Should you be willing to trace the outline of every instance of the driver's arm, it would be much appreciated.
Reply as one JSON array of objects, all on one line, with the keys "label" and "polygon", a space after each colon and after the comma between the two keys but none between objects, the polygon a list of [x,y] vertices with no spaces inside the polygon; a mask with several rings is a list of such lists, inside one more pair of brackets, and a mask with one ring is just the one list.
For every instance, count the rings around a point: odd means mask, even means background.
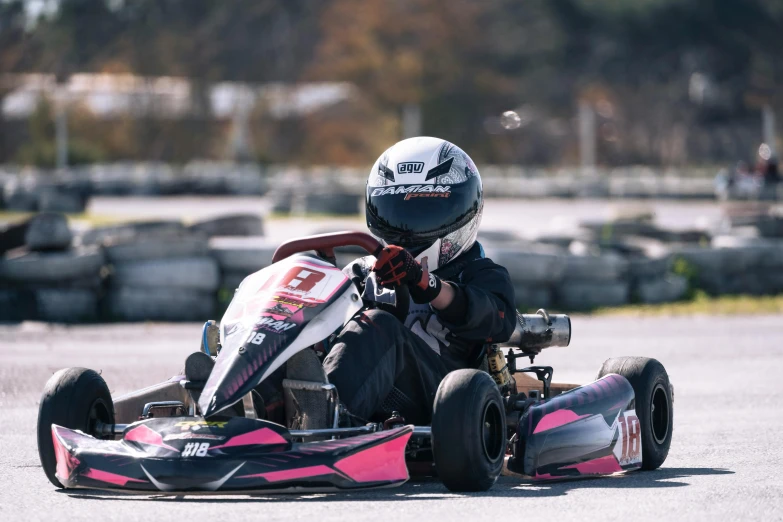
[{"label": "driver's arm", "polygon": [[449,287],[452,296],[449,304],[441,308],[432,303],[442,323],[455,335],[467,340],[482,343],[507,341],[513,332],[516,324],[516,311],[513,285],[506,269],[488,259],[482,259],[472,263],[454,281],[444,282],[443,288]]},{"label": "driver's arm", "polygon": [[445,283],[442,287],[440,293],[430,302],[431,306],[437,310],[443,310],[448,308],[453,302],[457,294],[454,287],[449,283]]}]

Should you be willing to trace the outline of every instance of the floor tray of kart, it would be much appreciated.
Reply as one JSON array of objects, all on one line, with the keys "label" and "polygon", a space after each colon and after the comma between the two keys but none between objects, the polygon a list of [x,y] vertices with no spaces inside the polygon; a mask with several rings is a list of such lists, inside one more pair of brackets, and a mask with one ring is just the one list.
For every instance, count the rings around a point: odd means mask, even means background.
[{"label": "floor tray of kart", "polygon": [[[371,235],[345,232],[297,239],[280,245],[272,265],[245,278],[218,326],[213,320],[204,324],[201,350],[188,356],[182,376],[114,398],[100,374],[78,367],[60,370],[48,381],[41,400],[38,421],[38,452],[47,477],[56,487],[116,489],[143,492],[237,492],[303,490],[344,490],[401,485],[413,474],[437,476],[451,491],[487,491],[504,470],[540,480],[564,479],[659,467],[667,456],[672,434],[673,390],[663,366],[654,359],[627,356],[604,362],[596,381],[583,386],[553,383],[551,366],[519,367],[519,359],[534,359],[546,347],[569,345],[572,325],[567,315],[519,314],[512,339],[500,346],[487,344],[477,356],[475,368],[453,371],[441,382],[434,400],[431,426],[409,426],[397,412],[379,412],[373,421],[357,426],[340,404],[338,390],[327,380],[321,365],[330,338],[361,309],[378,306],[395,313],[393,304],[369,301],[334,263],[334,247],[353,245],[375,254],[382,247]],[[257,388],[269,378],[282,375],[285,422],[265,421],[267,409]]]}]

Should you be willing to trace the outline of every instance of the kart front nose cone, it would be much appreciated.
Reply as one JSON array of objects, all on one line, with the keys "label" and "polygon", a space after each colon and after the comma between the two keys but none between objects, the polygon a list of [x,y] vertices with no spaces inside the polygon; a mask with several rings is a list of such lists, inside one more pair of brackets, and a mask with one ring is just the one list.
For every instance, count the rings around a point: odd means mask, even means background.
[{"label": "kart front nose cone", "polygon": [[203,417],[209,417],[218,413],[233,405],[241,399],[242,395],[240,395],[235,399],[228,401],[222,400],[224,401],[219,400],[218,393],[214,392],[208,394],[206,388],[200,397],[198,405]]},{"label": "kart front nose cone", "polygon": [[239,349],[233,354],[221,352],[199,398],[198,405],[202,415],[208,417],[217,413],[231,406],[241,400],[243,396],[251,391],[259,380],[259,374],[263,372],[263,361],[259,359],[259,354],[254,354],[251,350]]}]

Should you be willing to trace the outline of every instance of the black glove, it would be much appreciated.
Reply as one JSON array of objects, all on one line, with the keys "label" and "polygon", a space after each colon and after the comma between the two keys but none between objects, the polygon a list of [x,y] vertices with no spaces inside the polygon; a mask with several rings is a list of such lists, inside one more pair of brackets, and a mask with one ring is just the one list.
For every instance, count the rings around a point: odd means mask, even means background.
[{"label": "black glove", "polygon": [[427,266],[422,266],[408,251],[401,247],[392,245],[384,248],[380,253],[372,268],[377,275],[379,283],[383,287],[394,288],[404,285],[408,287],[413,301],[420,304],[429,303],[438,296],[442,288],[441,279],[429,272]]}]

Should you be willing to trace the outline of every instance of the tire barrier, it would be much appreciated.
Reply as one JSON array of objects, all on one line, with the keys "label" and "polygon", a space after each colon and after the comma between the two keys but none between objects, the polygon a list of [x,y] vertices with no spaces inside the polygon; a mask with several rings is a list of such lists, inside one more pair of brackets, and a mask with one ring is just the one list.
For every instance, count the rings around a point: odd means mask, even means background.
[{"label": "tire barrier", "polygon": [[550,287],[521,284],[514,283],[514,288],[516,304],[517,308],[530,309],[547,308],[552,306],[554,301],[553,296],[553,291]]},{"label": "tire barrier", "polygon": [[113,321],[201,321],[213,316],[216,305],[216,297],[214,292],[163,286],[154,288],[148,287],[120,287],[110,288],[102,302],[106,319]]},{"label": "tire barrier", "polygon": [[253,214],[237,214],[201,221],[193,224],[188,227],[188,231],[210,237],[220,236],[224,237],[231,236],[263,236],[263,222],[260,216]]},{"label": "tire barrier", "polygon": [[305,215],[309,214],[320,215],[354,215],[359,214],[363,204],[363,195],[355,191],[341,190],[337,187],[318,188],[310,186],[309,191],[303,191],[301,187],[293,188],[284,187],[269,194],[272,202],[272,211],[278,214]]},{"label": "tire barrier", "polygon": [[[187,226],[177,221],[151,221],[90,229],[73,238],[63,214],[41,213],[25,221],[0,230],[0,321],[32,320],[71,323],[96,321],[204,321],[222,310],[245,277],[271,264],[272,256],[278,245],[259,234],[262,223],[256,216],[229,215]],[[688,297],[694,290],[702,290],[714,295],[737,294],[767,295],[783,292],[783,241],[760,235],[745,222],[735,229],[725,229],[706,242],[700,238],[697,243],[681,239],[703,237],[703,233],[679,237],[680,241],[670,244],[659,238],[667,236],[647,226],[632,227],[627,220],[622,234],[596,232],[595,223],[573,235],[544,236],[539,243],[520,239],[511,232],[485,232],[480,235],[487,257],[506,267],[515,290],[517,306],[527,311],[545,307],[574,312],[629,303],[667,303]],[[337,262],[341,267],[364,254],[349,249],[338,249]]]},{"label": "tire barrier", "polygon": [[82,248],[59,252],[25,252],[18,255],[7,256],[0,259],[0,281],[5,281],[12,284],[43,283],[60,283],[87,278],[100,274],[105,261],[102,251],[95,247]]},{"label": "tire barrier", "polygon": [[628,262],[619,255],[612,253],[597,255],[570,255],[565,258],[566,260],[563,276],[566,281],[615,281],[623,278],[626,274],[628,266]]},{"label": "tire barrier", "polygon": [[558,305],[571,310],[581,310],[612,306],[620,306],[628,303],[630,299],[630,283],[624,280],[606,281],[585,281],[573,280],[564,282],[557,286],[555,290],[555,298]]},{"label": "tire barrier", "polygon": [[68,225],[67,220],[64,215],[57,213],[43,212],[36,215],[29,220],[23,243],[31,250],[36,251],[51,251],[64,250],[70,247],[73,239],[73,235]]},{"label": "tire barrier", "polygon": [[554,283],[562,279],[565,272],[567,261],[566,257],[554,249],[546,248],[539,248],[533,251],[522,251],[518,248],[503,246],[496,247],[486,246],[485,251],[487,256],[497,263],[507,268],[514,283],[546,285]]},{"label": "tire barrier", "polygon": [[53,213],[41,213],[21,222],[9,225],[0,230],[0,254],[19,248],[25,247],[30,250],[37,251],[54,251],[67,249],[71,245],[73,236],[64,215]]},{"label": "tire barrier", "polygon": [[79,288],[44,288],[35,291],[35,300],[38,320],[50,322],[72,323],[83,322],[95,322],[98,318],[98,294],[91,289]]},{"label": "tire barrier", "polygon": [[271,264],[273,255],[278,245],[262,237],[217,237],[209,240],[209,253],[217,262],[223,273],[243,273],[247,275],[263,268]]},{"label": "tire barrier", "polygon": [[[281,191],[275,209],[283,213],[291,210],[293,193],[303,196],[309,206],[332,198],[336,203],[322,203],[328,208],[336,208],[338,213],[345,213],[357,203],[356,196],[350,197],[351,191],[323,192],[323,187],[332,188],[340,184],[363,186],[369,168],[304,168],[283,165],[262,167],[252,163],[239,164],[227,162],[194,161],[182,166],[151,162],[120,162],[52,170],[19,167],[11,165],[0,166],[0,192],[4,193],[0,206],[19,211],[46,210],[81,213],[91,196],[124,196],[221,195],[258,196],[287,184],[289,189]],[[562,168],[551,170],[513,166],[486,165],[481,168],[485,196],[491,198],[597,198],[692,199],[713,200],[724,197],[715,185],[714,171],[691,168],[678,171],[663,171],[642,167],[601,169],[587,175],[580,168]],[[783,185],[773,194],[766,191],[754,197],[783,199]],[[50,193],[42,200],[41,193]]]},{"label": "tire barrier", "polygon": [[151,259],[113,265],[113,269],[109,277],[109,285],[114,286],[136,288],[156,288],[167,287],[171,289],[184,289],[207,292],[216,292],[220,285],[220,273],[216,260],[210,257],[202,257]]},{"label": "tire barrier", "polygon": [[101,304],[101,310],[106,320],[121,321],[196,321],[214,312],[217,300],[217,292],[221,283],[220,271],[217,261],[210,255],[208,239],[205,234],[184,228],[180,223],[157,222],[138,224],[106,231],[100,236],[109,264],[108,285]]},{"label": "tire barrier", "polygon": [[0,261],[0,320],[21,320],[30,319],[53,322],[93,322],[98,320],[98,302],[101,291],[105,260],[102,250],[97,246],[72,248],[73,236],[64,214],[45,212],[40,213],[25,221],[8,227],[0,233],[0,252],[6,252]]},{"label": "tire barrier", "polygon": [[13,211],[29,212],[42,211],[77,213],[83,212],[87,204],[89,196],[84,189],[69,181],[61,181],[51,180],[46,176],[22,176],[5,181],[4,186],[0,186],[2,197],[0,207]]},{"label": "tire barrier", "polygon": [[186,231],[185,227],[180,221],[168,220],[159,220],[157,221],[145,221],[128,223],[124,224],[96,227],[83,232],[78,238],[78,242],[83,245],[103,245],[109,243],[120,243],[134,240],[140,237],[171,236],[176,235],[184,235]]},{"label": "tire barrier", "polygon": [[135,262],[162,259],[204,257],[209,255],[208,241],[205,237],[198,235],[183,235],[179,234],[171,235],[164,234],[159,236],[139,237],[124,241],[108,240],[104,242],[103,247],[107,259],[111,264],[120,265]]},{"label": "tire barrier", "polygon": [[637,300],[642,303],[649,304],[657,304],[676,301],[684,297],[688,290],[688,280],[683,276],[672,274],[668,274],[661,277],[639,281],[635,287]]},{"label": "tire barrier", "polygon": [[38,201],[37,210],[43,212],[53,212],[76,213],[84,212],[87,203],[87,199],[77,192],[54,188],[40,191],[38,195]]},{"label": "tire barrier", "polygon": [[112,164],[97,164],[54,171],[27,168],[23,170],[8,166],[0,167],[0,208],[23,212],[50,211],[70,213],[82,213],[91,196],[124,196],[219,195],[260,196],[267,192],[270,183],[258,165],[214,162],[192,162],[182,167],[156,163],[127,163],[120,162]]}]

